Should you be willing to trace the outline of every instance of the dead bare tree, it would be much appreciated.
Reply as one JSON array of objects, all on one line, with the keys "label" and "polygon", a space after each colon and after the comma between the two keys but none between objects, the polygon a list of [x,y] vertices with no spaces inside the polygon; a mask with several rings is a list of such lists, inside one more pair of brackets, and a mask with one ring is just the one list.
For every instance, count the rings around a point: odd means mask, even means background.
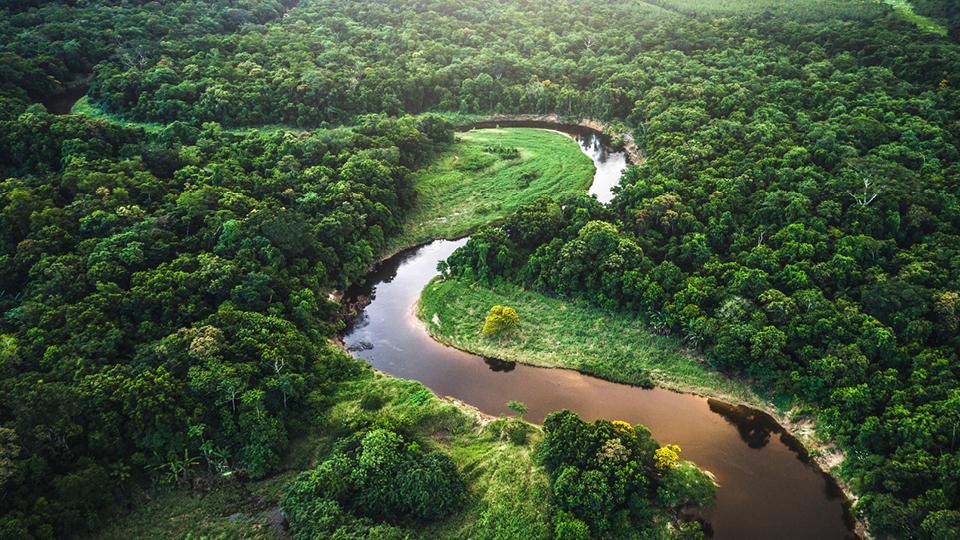
[{"label": "dead bare tree", "polygon": [[119,38],[115,38],[115,43],[117,51],[117,55],[120,60],[128,69],[139,68],[143,68],[148,64],[148,60],[143,52],[142,48],[138,46],[134,48],[125,45],[120,42]]},{"label": "dead bare tree", "polygon": [[854,168],[860,176],[863,183],[863,194],[855,194],[852,192],[848,192],[860,206],[867,206],[875,200],[883,190],[883,186],[875,182],[871,175],[858,168]]}]

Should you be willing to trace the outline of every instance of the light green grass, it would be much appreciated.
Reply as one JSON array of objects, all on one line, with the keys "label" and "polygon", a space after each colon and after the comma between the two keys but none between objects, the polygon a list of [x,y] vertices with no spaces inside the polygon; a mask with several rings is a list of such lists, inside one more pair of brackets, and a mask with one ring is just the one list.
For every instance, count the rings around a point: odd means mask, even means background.
[{"label": "light green grass", "polygon": [[[205,493],[186,490],[161,490],[150,492],[134,510],[119,517],[94,537],[103,540],[181,538],[277,538],[269,519],[275,513],[285,485],[301,471],[313,467],[327,457],[337,439],[375,421],[386,421],[414,434],[421,443],[441,448],[451,455],[467,481],[468,491],[467,500],[460,511],[439,522],[418,525],[417,530],[407,529],[412,538],[435,539],[549,538],[551,511],[547,473],[532,462],[532,448],[542,436],[540,428],[527,424],[531,436],[526,445],[514,445],[500,435],[504,424],[518,420],[492,420],[470,408],[439,398],[418,382],[401,380],[365,368],[361,378],[339,384],[330,396],[333,407],[318,416],[309,433],[294,440],[281,468],[285,470],[266,479],[244,484],[224,484]],[[364,395],[380,396],[384,405],[373,412],[360,406]]]},{"label": "light green grass", "polygon": [[801,21],[817,21],[838,18],[861,18],[878,16],[882,12],[878,7],[875,0],[668,0],[647,0],[648,2],[688,16],[707,17],[750,15],[765,13]]},{"label": "light green grass", "polygon": [[947,36],[947,30],[945,26],[932,19],[915,12],[914,8],[909,0],[883,0],[886,4],[890,5],[897,14],[906,20],[913,23],[921,30],[943,36]]},{"label": "light green grass", "polygon": [[[82,96],[71,109],[71,114],[83,115],[91,118],[104,120],[112,123],[130,127],[138,127],[148,132],[158,132],[166,128],[168,124],[136,121],[125,119],[119,115],[107,112],[91,102],[88,96]],[[257,132],[262,133],[272,133],[280,131],[295,132],[303,132],[308,130],[281,124],[273,124],[260,126],[224,128],[225,132],[244,134]]]},{"label": "light green grass", "polygon": [[[657,386],[716,397],[729,401],[761,405],[761,401],[745,383],[731,379],[705,365],[694,355],[684,350],[677,339],[651,333],[639,322],[621,313],[610,312],[587,304],[570,302],[522,289],[512,285],[488,286],[453,278],[431,282],[423,291],[417,313],[433,337],[441,342],[484,356],[534,365],[572,369],[613,381],[631,384],[643,384],[649,375]],[[521,320],[520,328],[513,336],[502,339],[484,337],[479,331],[488,308],[498,304],[516,308]]]},{"label": "light green grass", "polygon": [[[439,238],[454,238],[466,235],[481,226],[504,218],[520,207],[543,195],[558,196],[570,193],[587,192],[596,168],[571,137],[554,131],[529,128],[504,128],[500,129],[481,129],[457,134],[457,141],[431,165],[415,174],[413,181],[417,196],[416,205],[407,216],[402,233],[390,243],[391,250]],[[521,157],[514,159],[503,159],[483,150],[492,145],[518,149]]]}]

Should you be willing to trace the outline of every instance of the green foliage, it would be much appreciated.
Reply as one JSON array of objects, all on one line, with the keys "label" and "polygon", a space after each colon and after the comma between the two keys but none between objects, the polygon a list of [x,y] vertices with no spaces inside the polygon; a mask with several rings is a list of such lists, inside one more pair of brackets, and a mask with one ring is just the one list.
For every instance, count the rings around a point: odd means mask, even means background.
[{"label": "green foliage", "polygon": [[[503,227],[480,231],[446,268],[456,279],[539,289],[615,310],[702,351],[713,366],[754,380],[764,391],[816,405],[825,430],[848,451],[844,473],[862,493],[858,507],[878,536],[935,538],[956,528],[958,297],[957,192],[960,59],[955,1],[912,0],[912,14],[874,1],[658,0],[651,2],[501,2],[422,0],[303,2],[282,1],[0,2],[0,364],[0,428],[16,433],[2,455],[13,462],[0,498],[4,535],[54,537],[98,528],[101,514],[185,448],[201,469],[267,474],[333,382],[357,375],[357,366],[325,343],[336,327],[329,290],[347,288],[386,247],[474,230],[485,221],[504,219]],[[576,191],[587,185],[589,167],[582,155],[575,169],[532,167],[527,146],[507,140],[475,140],[476,171],[445,160],[446,171],[473,179],[464,191],[443,186],[443,173],[413,181],[408,174],[454,139],[443,116],[385,117],[433,110],[465,114],[544,113],[614,120],[630,128],[647,161],[627,172],[609,209],[587,198],[534,199],[559,186]],[[637,381],[664,376],[623,357],[618,362],[578,361],[583,369]],[[66,109],[85,88],[103,117],[51,117],[43,109]],[[541,157],[580,154],[573,143],[544,135]],[[313,128],[349,122],[350,129],[230,131],[221,128],[278,124]],[[489,530],[519,531],[500,511]],[[430,211],[418,217],[408,212],[418,197]],[[129,120],[153,122],[146,133]],[[438,220],[462,209],[455,223]]]},{"label": "green foliage", "polygon": [[690,462],[677,462],[666,471],[660,480],[660,486],[657,493],[658,501],[665,506],[679,509],[687,507],[709,507],[713,504],[716,489],[712,480]]},{"label": "green foliage", "polygon": [[[600,308],[581,302],[566,301],[502,283],[490,286],[460,278],[449,278],[432,282],[422,292],[417,313],[431,335],[440,341],[485,356],[535,365],[573,369],[611,380],[644,387],[660,386],[683,391],[693,391],[714,396],[725,396],[732,400],[760,404],[760,399],[745,384],[711,369],[685,352],[684,344],[674,337],[657,335],[642,322],[618,312]],[[477,329],[477,318],[486,312],[487,306],[499,302],[524,306],[523,331],[502,342],[485,338]]]},{"label": "green foliage", "polygon": [[[503,283],[578,300],[619,313],[610,318],[638,320],[703,352],[709,366],[753,381],[763,394],[787,396],[796,402],[815,405],[822,431],[847,451],[842,473],[863,496],[854,509],[866,517],[876,535],[928,538],[933,534],[927,519],[942,519],[958,509],[956,497],[940,497],[952,484],[941,473],[960,450],[955,441],[958,349],[954,297],[960,282],[957,194],[949,179],[960,177],[957,120],[960,49],[945,39],[922,31],[881,4],[846,4],[833,10],[818,3],[693,2],[665,0],[659,6],[683,15],[684,59],[647,58],[644,71],[675,77],[631,83],[636,106],[626,118],[647,161],[625,172],[610,214],[566,200],[524,208],[449,257],[445,273],[458,279],[431,286],[427,293],[454,297],[450,290],[476,290],[472,282],[503,288]],[[532,345],[518,346],[514,358],[546,358]],[[943,13],[937,2],[918,2],[926,14]],[[614,369],[587,364],[587,371],[621,377]],[[449,323],[457,317],[443,311],[444,334],[456,334]],[[528,224],[543,231],[527,238],[522,232]],[[744,46],[717,45],[725,35]]]},{"label": "green foliage", "polygon": [[498,156],[501,159],[507,160],[518,159],[522,156],[518,148],[511,146],[507,146],[503,144],[496,144],[494,145],[487,145],[483,147],[484,152]]},{"label": "green foliage", "polygon": [[521,402],[512,400],[507,403],[507,407],[512,411],[516,413],[520,419],[527,411],[528,413],[528,408]]},{"label": "green foliage", "polygon": [[[554,528],[557,538],[579,538],[587,536],[605,536],[618,537],[629,535],[631,530],[659,526],[668,521],[680,521],[680,511],[685,507],[707,507],[712,504],[715,493],[713,482],[691,463],[672,460],[668,467],[663,467],[663,453],[644,427],[602,420],[589,424],[570,411],[559,411],[549,415],[544,422],[545,437],[538,450],[538,458],[551,473],[553,494],[557,509]],[[667,445],[675,458],[674,445]]]},{"label": "green foliage", "polygon": [[585,522],[573,516],[573,514],[563,511],[557,511],[554,523],[554,531],[556,540],[587,540],[591,538],[590,528]]},{"label": "green foliage", "polygon": [[[361,276],[400,224],[413,196],[407,170],[433,153],[435,143],[413,126],[428,125],[427,119],[369,117],[350,130],[316,131],[309,135],[223,132],[214,124],[197,131],[174,125],[150,134],[80,117],[54,117],[38,111],[2,123],[0,167],[9,175],[0,194],[0,263],[4,277],[0,286],[0,308],[5,313],[0,353],[0,425],[14,429],[18,446],[32,451],[6,456],[15,472],[5,479],[2,509],[18,525],[38,535],[96,528],[99,515],[122,497],[130,484],[158,477],[175,486],[188,486],[197,476],[228,473],[256,479],[274,473],[288,445],[290,433],[310,417],[326,386],[357,371],[356,365],[326,343],[335,330],[335,305],[325,300],[331,288],[343,288]],[[170,153],[170,163],[151,162],[157,149]],[[435,123],[429,126],[440,139],[449,124]],[[202,424],[199,436],[190,430]]]},{"label": "green foliage", "polygon": [[[443,517],[459,507],[463,500],[465,487],[459,471],[447,455],[434,451],[425,451],[395,432],[384,429],[376,429],[355,435],[356,445],[348,442],[344,451],[333,455],[313,470],[302,474],[287,486],[280,505],[288,517],[295,538],[306,538],[347,533],[347,531],[368,526],[372,522],[354,516],[364,516],[378,520],[410,518],[431,520]],[[385,531],[400,536],[398,532],[387,527]]]},{"label": "green foliage", "polygon": [[381,408],[384,403],[384,397],[375,393],[368,393],[361,398],[360,407],[365,410],[371,411],[375,411]]}]

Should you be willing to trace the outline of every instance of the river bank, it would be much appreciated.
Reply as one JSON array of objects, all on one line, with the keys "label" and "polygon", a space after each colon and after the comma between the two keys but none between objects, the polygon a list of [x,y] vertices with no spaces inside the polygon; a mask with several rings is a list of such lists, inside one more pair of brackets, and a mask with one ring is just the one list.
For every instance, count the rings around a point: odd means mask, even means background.
[{"label": "river bank", "polygon": [[[569,302],[559,298],[550,297],[509,284],[489,286],[453,278],[437,279],[430,282],[421,293],[416,312],[429,334],[437,341],[480,356],[544,367],[569,369],[614,382],[649,388],[653,386],[758,407],[766,405],[747,385],[710,368],[674,337],[654,334],[639,322],[615,313],[580,302]],[[521,315],[520,329],[501,339],[489,338],[478,332],[487,310],[493,304],[514,307]]]},{"label": "river bank", "polygon": [[[823,450],[810,426],[803,422],[793,422],[771,404],[722,392],[715,386],[696,395],[663,389],[643,390],[563,369],[548,369],[481,358],[440,344],[429,335],[413,311],[421,290],[436,274],[435,265],[467,240],[437,241],[399,252],[375,265],[366,282],[348,291],[344,319],[348,323],[341,346],[388,375],[421,381],[438,395],[451,397],[489,415],[508,414],[505,403],[513,398],[530,404],[529,418],[536,422],[552,410],[568,408],[587,418],[619,418],[649,426],[659,440],[679,442],[692,453],[687,457],[713,471],[725,489],[720,489],[720,503],[712,518],[723,533],[718,538],[770,533],[791,525],[795,539],[818,530],[820,537],[842,537],[863,529],[845,510],[853,493],[825,471],[834,463],[824,457],[839,454]],[[737,448],[745,444],[765,457],[750,457]],[[751,492],[749,509],[735,502]],[[751,518],[760,506],[766,508],[762,518]],[[746,408],[724,402],[748,403]],[[721,396],[723,402],[701,396]]]},{"label": "river bank", "polygon": [[[651,333],[637,322],[587,304],[550,297],[514,286],[502,284],[492,287],[453,279],[434,278],[423,290],[414,310],[425,331],[437,342],[464,352],[500,361],[556,369],[566,369],[608,381],[646,387],[650,380],[659,388],[722,401],[724,406],[755,409],[769,416],[769,421],[789,435],[809,460],[834,480],[851,505],[858,497],[836,471],[846,457],[840,449],[819,435],[815,420],[808,415],[794,416],[795,409],[784,411],[759,396],[744,382],[716,371],[697,353],[685,348],[676,339]],[[517,309],[521,318],[521,327],[515,334],[500,339],[486,338],[479,331],[487,309],[493,305],[506,305]],[[858,536],[868,538],[865,525],[857,519],[853,526]]]},{"label": "river bank", "polygon": [[387,253],[438,238],[457,238],[469,234],[480,227],[506,218],[522,206],[545,196],[560,197],[585,192],[590,188],[596,169],[593,163],[574,139],[562,133],[540,129],[520,128],[478,129],[458,133],[455,142],[447,148],[427,167],[414,173],[411,178],[416,196],[416,204],[406,215],[401,233],[388,242]]},{"label": "river bank", "polygon": [[853,525],[843,494],[831,477],[810,462],[808,452],[767,414],[755,408],[741,407],[695,395],[659,388],[647,389],[611,382],[570,370],[544,368],[480,357],[438,343],[427,332],[413,310],[422,289],[436,276],[436,264],[465,243],[466,239],[454,242],[441,240],[404,252],[380,265],[357,292],[371,300],[341,336],[347,350],[387,375],[421,382],[438,395],[453,397],[491,415],[511,414],[505,403],[519,400],[528,406],[527,420],[540,423],[552,410],[569,409],[588,421],[599,418],[616,419],[648,427],[657,440],[680,444],[686,458],[714,474],[721,486],[715,509],[707,516],[715,531],[715,538],[773,537],[801,540],[809,538],[853,538]]},{"label": "river bank", "polygon": [[631,133],[626,130],[615,129],[600,120],[588,118],[568,118],[555,114],[501,114],[477,119],[458,122],[458,130],[503,127],[536,127],[548,129],[573,130],[588,130],[606,137],[608,143],[618,140],[621,144],[613,145],[617,147],[621,146],[628,159],[629,163],[633,165],[642,165],[646,158],[639,150]]}]

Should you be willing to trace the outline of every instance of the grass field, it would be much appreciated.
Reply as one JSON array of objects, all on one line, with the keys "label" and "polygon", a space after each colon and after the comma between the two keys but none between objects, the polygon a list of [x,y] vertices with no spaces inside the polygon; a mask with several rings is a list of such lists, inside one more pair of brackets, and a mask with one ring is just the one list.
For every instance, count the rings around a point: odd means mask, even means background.
[{"label": "grass field", "polygon": [[[280,522],[278,503],[285,484],[301,471],[312,467],[326,458],[338,437],[351,433],[357,427],[385,419],[414,433],[420,443],[441,447],[453,457],[468,483],[468,496],[463,509],[444,520],[409,531],[411,538],[468,538],[485,539],[504,538],[549,539],[550,512],[548,478],[544,469],[533,465],[532,448],[541,436],[540,428],[526,423],[530,437],[525,445],[512,444],[501,435],[505,424],[520,421],[483,417],[473,410],[438,398],[420,383],[396,379],[366,369],[362,378],[339,384],[330,400],[337,404],[318,417],[311,431],[293,442],[280,472],[264,480],[215,486],[207,492],[185,489],[152,491],[130,512],[115,520],[95,537],[103,540],[190,538],[278,538]],[[375,395],[382,406],[373,411],[360,406],[364,396]]]},{"label": "grass field", "polygon": [[887,4],[891,6],[896,13],[905,19],[913,23],[921,30],[943,36],[947,36],[947,30],[945,26],[935,20],[917,13],[909,0],[882,0]]},{"label": "grass field", "polygon": [[[433,337],[441,342],[484,356],[535,365],[573,369],[613,381],[632,384],[645,384],[650,380],[659,387],[703,394],[732,401],[757,405],[762,402],[745,383],[731,379],[705,366],[693,355],[687,353],[676,339],[651,333],[641,323],[622,314],[609,312],[586,304],[569,302],[524,290],[512,285],[486,286],[454,279],[432,281],[423,291],[417,313]],[[496,304],[515,307],[521,319],[520,329],[512,336],[500,340],[483,336],[479,332],[488,309]]]},{"label": "grass field", "polygon": [[506,217],[519,207],[543,195],[557,196],[568,193],[586,192],[592,182],[595,168],[590,158],[583,154],[573,139],[559,132],[528,128],[476,129],[457,134],[457,141],[431,165],[413,176],[418,202],[407,217],[403,232],[390,243],[391,250],[439,238],[454,238],[466,235],[480,226]]},{"label": "grass field", "polygon": [[[80,114],[91,118],[104,120],[113,123],[130,127],[138,127],[148,132],[159,132],[165,128],[167,124],[127,120],[118,115],[106,112],[91,102],[89,97],[85,95],[78,100],[71,109],[71,114]],[[273,133],[278,131],[301,132],[308,130],[280,124],[251,127],[245,127],[225,128],[224,131],[241,134],[256,132],[265,133]]]},{"label": "grass field", "polygon": [[839,17],[848,18],[873,17],[883,13],[877,4],[878,0],[793,0],[789,1],[779,0],[646,0],[650,3],[681,14],[696,17],[708,17],[738,15],[750,15],[764,13],[770,13],[802,21],[816,21]]}]

